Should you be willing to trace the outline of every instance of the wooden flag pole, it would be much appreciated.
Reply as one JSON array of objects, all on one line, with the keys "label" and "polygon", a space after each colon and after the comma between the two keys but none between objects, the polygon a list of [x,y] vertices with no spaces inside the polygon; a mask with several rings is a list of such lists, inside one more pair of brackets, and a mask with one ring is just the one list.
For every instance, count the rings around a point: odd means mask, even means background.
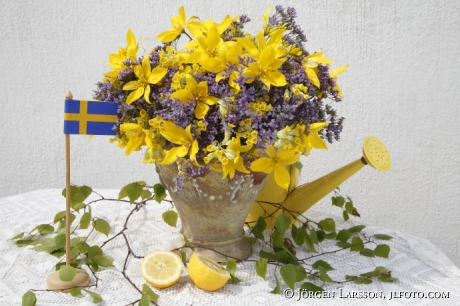
[{"label": "wooden flag pole", "polygon": [[[70,183],[70,134],[65,134],[66,174],[66,219],[65,217],[66,225],[65,231],[66,239],[66,266],[70,266],[71,262],[70,241],[70,192],[71,188]],[[47,285],[50,290],[56,290],[60,291],[68,289],[75,287],[86,287],[89,283],[89,275],[84,270],[80,269],[76,269],[76,274],[74,278],[70,281],[62,281],[59,275],[59,271],[56,271],[49,275],[47,281]],[[73,98],[72,94],[68,92],[65,97],[67,100],[71,100]]]}]

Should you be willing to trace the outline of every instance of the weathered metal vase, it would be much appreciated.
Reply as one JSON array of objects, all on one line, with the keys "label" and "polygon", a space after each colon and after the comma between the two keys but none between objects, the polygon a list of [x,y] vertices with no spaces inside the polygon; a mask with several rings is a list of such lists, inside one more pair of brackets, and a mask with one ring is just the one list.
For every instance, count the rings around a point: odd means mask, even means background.
[{"label": "weathered metal vase", "polygon": [[244,240],[245,234],[243,227],[246,217],[265,182],[266,175],[262,173],[256,173],[246,174],[232,180],[222,178],[222,173],[211,171],[203,176],[185,178],[180,192],[174,192],[175,184],[173,180],[178,174],[178,166],[174,163],[170,165],[156,165],[156,169],[159,175],[160,181],[168,191],[178,212],[182,225],[181,232],[195,247],[195,251],[203,253],[215,261],[224,261],[226,256],[241,259],[247,259],[252,253],[252,247]]}]

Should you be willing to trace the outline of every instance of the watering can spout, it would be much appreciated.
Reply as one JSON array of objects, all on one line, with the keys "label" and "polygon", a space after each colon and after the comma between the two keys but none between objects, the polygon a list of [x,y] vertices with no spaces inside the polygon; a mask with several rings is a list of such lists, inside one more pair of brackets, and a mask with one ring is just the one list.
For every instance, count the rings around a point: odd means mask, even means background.
[{"label": "watering can spout", "polygon": [[368,136],[364,139],[363,146],[363,156],[360,158],[330,173],[307,184],[295,188],[287,195],[282,203],[282,207],[274,209],[273,205],[269,207],[263,207],[264,203],[256,202],[246,221],[256,221],[260,215],[261,210],[265,213],[269,212],[270,218],[266,219],[267,227],[273,227],[273,223],[277,216],[286,210],[290,212],[288,216],[293,219],[292,215],[296,216],[302,214],[312,206],[336,188],[366,165],[369,165],[378,170],[384,172],[388,171],[391,167],[391,158],[385,146],[380,140],[373,136]]}]

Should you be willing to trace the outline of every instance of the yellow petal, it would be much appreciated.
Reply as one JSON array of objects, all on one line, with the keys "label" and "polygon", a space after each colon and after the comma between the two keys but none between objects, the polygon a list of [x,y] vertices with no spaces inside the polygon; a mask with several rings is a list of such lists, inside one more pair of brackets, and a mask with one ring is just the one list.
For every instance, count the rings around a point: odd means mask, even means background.
[{"label": "yellow petal", "polygon": [[289,165],[294,163],[298,161],[299,157],[295,152],[294,150],[288,150],[280,152],[277,156],[277,160],[278,158],[279,162],[285,165]]},{"label": "yellow petal", "polygon": [[271,158],[274,159],[276,156],[276,150],[272,144],[270,147],[265,150],[266,154]]},{"label": "yellow petal", "polygon": [[313,147],[319,149],[326,149],[327,151],[327,146],[323,139],[317,134],[313,133],[311,133],[308,137],[309,140],[312,146]]},{"label": "yellow petal", "polygon": [[180,127],[176,126],[173,122],[169,121],[165,121],[163,122],[164,126],[164,130],[160,132],[167,140],[173,143],[177,144],[181,144],[185,143],[190,142],[190,140],[185,130]]},{"label": "yellow petal", "polygon": [[313,85],[319,88],[320,86],[320,82],[318,77],[316,73],[313,69],[305,67],[304,67],[308,77]]},{"label": "yellow petal", "polygon": [[192,146],[190,150],[190,159],[192,159],[196,161],[196,154],[198,153],[199,149],[199,145],[197,140],[194,140]]},{"label": "yellow petal", "polygon": [[207,104],[199,102],[200,103],[197,103],[195,110],[195,117],[197,117],[199,119],[203,119],[206,115],[209,109],[209,107]]},{"label": "yellow petal", "polygon": [[170,97],[172,100],[177,99],[181,102],[185,103],[186,102],[190,101],[194,96],[193,95],[188,89],[181,89],[171,94]]},{"label": "yellow petal", "polygon": [[131,137],[129,141],[127,145],[126,144],[125,155],[129,155],[130,153],[138,148],[139,148],[143,141],[143,138],[141,137]]},{"label": "yellow petal", "polygon": [[175,147],[168,151],[163,159],[162,164],[169,164],[173,162],[177,159],[178,156],[181,157],[185,156],[188,152],[188,149],[182,146],[178,147]]},{"label": "yellow petal", "polygon": [[250,169],[255,172],[263,172],[268,174],[274,171],[275,169],[275,164],[274,164],[272,159],[266,157],[262,157],[252,162],[250,166]]},{"label": "yellow petal", "polygon": [[173,28],[174,29],[170,29],[161,33],[154,39],[158,40],[162,41],[160,42],[166,43],[170,42],[177,38],[177,35],[178,37],[180,33],[179,33]]},{"label": "yellow petal", "polygon": [[127,83],[123,86],[123,90],[134,90],[142,86],[144,86],[138,81],[132,81]]},{"label": "yellow petal", "polygon": [[332,77],[342,73],[347,70],[347,69],[349,65],[350,64],[347,64],[330,72],[330,76]]},{"label": "yellow petal", "polygon": [[145,99],[147,103],[151,104],[150,97],[150,89],[151,91],[150,85],[147,84],[145,87],[144,94],[144,99]]},{"label": "yellow petal", "polygon": [[128,105],[138,100],[143,95],[144,91],[144,87],[143,86],[138,88],[137,89],[129,94],[127,98],[126,102]]},{"label": "yellow petal", "polygon": [[143,129],[137,124],[133,123],[124,123],[120,125],[120,130],[124,132],[139,132]]},{"label": "yellow petal", "polygon": [[320,131],[323,128],[329,125],[329,123],[327,122],[318,122],[310,124],[309,128],[309,132],[312,133],[316,133]]},{"label": "yellow petal", "polygon": [[128,47],[129,45],[136,44],[136,39],[131,29],[129,28],[127,32],[126,40],[127,42]]},{"label": "yellow petal", "polygon": [[161,81],[166,74],[167,73],[167,69],[162,67],[155,67],[151,72],[151,73],[148,78],[148,82],[151,84],[156,84]]},{"label": "yellow petal", "polygon": [[288,171],[284,167],[280,165],[276,165],[274,174],[274,178],[277,184],[281,187],[285,189],[288,189],[290,184],[290,175]]}]

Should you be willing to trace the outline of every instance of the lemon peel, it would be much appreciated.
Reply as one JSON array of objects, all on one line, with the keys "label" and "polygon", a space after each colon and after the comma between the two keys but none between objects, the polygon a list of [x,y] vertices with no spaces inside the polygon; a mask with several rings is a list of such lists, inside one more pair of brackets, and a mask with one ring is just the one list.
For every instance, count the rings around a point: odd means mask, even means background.
[{"label": "lemon peel", "polygon": [[193,253],[190,259],[188,266],[188,270],[189,276],[192,280],[196,287],[208,291],[215,291],[223,287],[227,282],[230,278],[230,274],[216,262],[198,253]]}]

